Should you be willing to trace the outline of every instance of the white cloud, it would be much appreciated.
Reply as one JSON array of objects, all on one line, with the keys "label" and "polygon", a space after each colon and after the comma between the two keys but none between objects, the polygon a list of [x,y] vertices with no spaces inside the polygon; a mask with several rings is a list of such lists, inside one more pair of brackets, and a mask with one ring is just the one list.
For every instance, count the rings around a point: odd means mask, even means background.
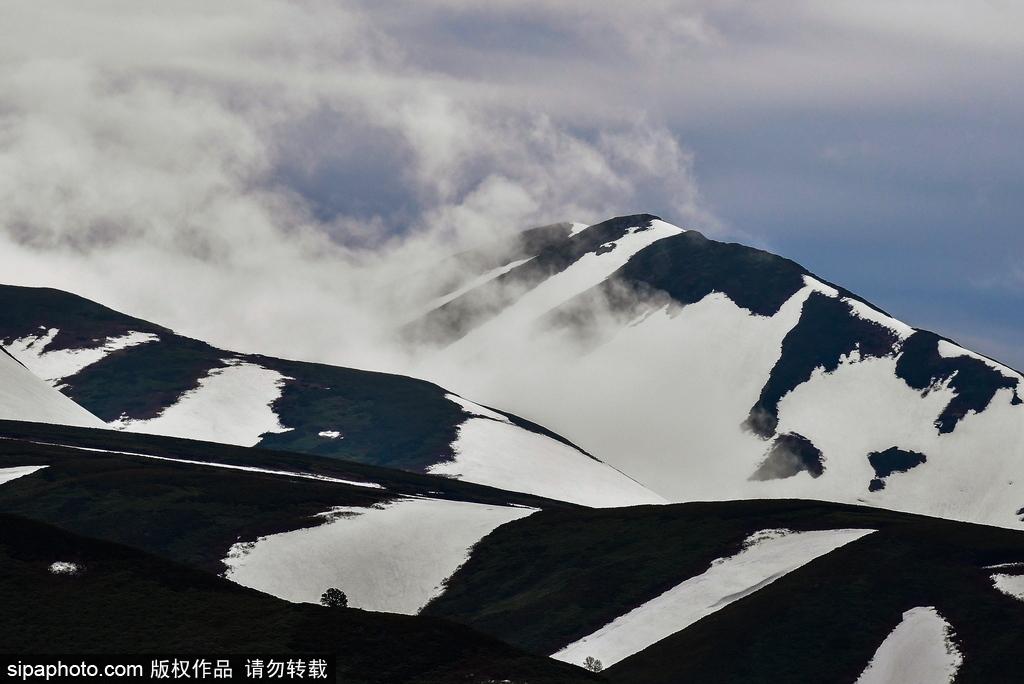
[{"label": "white cloud", "polygon": [[[656,192],[681,213],[699,213],[689,157],[667,130],[635,116],[612,115],[585,127],[549,114],[537,103],[478,87],[469,80],[415,63],[388,32],[379,12],[345,3],[252,0],[217,4],[130,2],[48,2],[4,7],[0,18],[0,206],[0,262],[8,282],[59,286],[229,346],[345,361],[401,314],[402,301],[382,295],[390,281],[402,279],[411,262],[421,269],[462,244],[534,224],[566,219],[597,221]],[[346,145],[359,153],[342,160],[353,177],[397,149],[401,154],[382,170],[384,181],[405,200],[406,212],[318,210],[317,197],[288,181],[286,164],[315,173]],[[632,141],[645,150],[634,159],[627,151]]]},{"label": "white cloud", "polygon": [[[227,0],[223,2],[127,0],[41,1],[0,5],[0,265],[8,282],[60,286],[223,345],[349,363],[377,363],[365,344],[403,316],[404,301],[387,284],[431,269],[435,259],[484,236],[557,220],[595,221],[617,214],[651,210],[678,224],[725,232],[699,194],[693,171],[701,166],[673,130],[757,130],[765,113],[895,109],[933,113],[937,99],[959,108],[976,93],[1001,95],[1022,66],[1019,2],[824,3],[807,1],[643,0],[633,3],[595,3],[588,0],[501,0],[491,3],[431,0],[404,6],[355,0]],[[784,188],[762,202],[766,214],[820,197],[820,187]],[[823,151],[824,161],[849,160],[864,151],[859,131]],[[783,170],[742,183],[741,193],[758,199],[758,184],[789,176]]]}]

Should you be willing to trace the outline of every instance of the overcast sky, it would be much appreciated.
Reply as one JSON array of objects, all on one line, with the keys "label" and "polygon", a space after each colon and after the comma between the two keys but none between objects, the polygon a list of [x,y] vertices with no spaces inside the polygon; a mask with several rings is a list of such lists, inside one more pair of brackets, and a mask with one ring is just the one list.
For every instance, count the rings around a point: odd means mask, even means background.
[{"label": "overcast sky", "polygon": [[289,2],[267,0],[147,2],[12,0],[0,6],[0,264],[7,282],[61,286],[226,346],[343,362],[358,330],[380,324],[364,304],[388,282],[454,246],[504,231],[561,220],[593,222],[618,214],[648,212],[712,235],[772,249],[861,294],[912,325],[931,328],[1014,365],[1024,368],[1024,32],[1024,4],[1013,0],[821,1],[813,0],[596,2],[592,0]]}]

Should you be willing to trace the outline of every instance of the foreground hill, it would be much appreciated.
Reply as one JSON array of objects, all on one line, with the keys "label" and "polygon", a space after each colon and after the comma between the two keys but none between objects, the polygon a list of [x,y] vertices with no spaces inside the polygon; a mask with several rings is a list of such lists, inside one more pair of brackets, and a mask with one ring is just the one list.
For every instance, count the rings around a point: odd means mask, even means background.
[{"label": "foreground hill", "polygon": [[[465,482],[322,457],[114,431],[0,421],[0,550],[15,559],[0,570],[0,598],[11,609],[5,648],[53,650],[177,650],[203,643],[228,651],[256,643],[288,651],[357,650],[344,661],[353,681],[586,681],[583,669],[551,664],[541,656],[580,666],[590,657],[602,661],[606,682],[778,682],[1019,681],[1024,664],[1016,639],[1024,628],[1024,532],[841,504],[794,500],[717,502],[595,509]],[[165,619],[132,644],[89,621],[123,614],[128,629],[140,621],[141,593],[149,591]],[[332,614],[313,605],[328,587],[342,588],[355,608],[417,616],[413,621],[355,610]],[[58,621],[61,595],[89,591],[70,621]],[[46,568],[56,562],[86,567],[83,576],[51,576]],[[186,613],[205,602],[212,623],[195,627]],[[227,583],[214,575],[273,596],[262,596]],[[472,628],[460,633],[448,620]],[[33,615],[34,601],[46,607]]]},{"label": "foreground hill", "polygon": [[356,683],[383,682],[457,682],[520,681],[559,683],[601,681],[581,669],[532,655],[445,620],[373,613],[360,610],[293,604],[244,588],[203,572],[116,544],[96,540],[0,512],[0,602],[4,607],[0,630],[0,651],[22,655],[30,653],[297,654],[335,654],[338,660],[337,681]]},{"label": "foreground hill", "polygon": [[127,545],[205,570],[288,600],[315,603],[328,587],[344,589],[353,607],[413,614],[442,590],[444,581],[464,562],[474,544],[497,527],[549,507],[564,507],[570,504],[438,477],[397,471],[324,457],[236,447],[164,437],[26,423],[0,422],[0,510],[59,526],[72,532]]},{"label": "foreground hill", "polygon": [[[84,408],[62,400],[65,412],[22,412],[8,402],[0,405],[0,418],[110,427],[120,429],[322,455],[416,472],[428,472],[589,505],[626,505],[664,500],[547,429],[514,416],[475,404],[428,382],[402,376],[228,352],[65,292],[47,289],[0,286],[0,341],[15,358]],[[11,357],[1,353],[0,363],[14,365]],[[50,390],[51,400],[63,398]]]},{"label": "foreground hill", "polygon": [[1024,563],[1024,533],[862,507],[817,502],[780,500],[701,503],[608,510],[569,509],[544,511],[501,527],[483,540],[424,613],[456,619],[522,647],[580,665],[588,655],[603,661],[608,679],[618,682],[945,682],[1014,682],[1024,673],[1024,655],[1015,642],[1024,627]]},{"label": "foreground hill", "polygon": [[1024,506],[1024,380],[1020,373],[931,332],[907,326],[856,295],[813,274],[788,259],[738,244],[718,242],[647,215],[619,217],[593,226],[561,224],[540,230],[544,237],[459,257],[468,270],[465,282],[401,332],[415,360],[409,370],[542,422],[670,500],[799,497],[851,502],[1008,526],[1021,526]]}]

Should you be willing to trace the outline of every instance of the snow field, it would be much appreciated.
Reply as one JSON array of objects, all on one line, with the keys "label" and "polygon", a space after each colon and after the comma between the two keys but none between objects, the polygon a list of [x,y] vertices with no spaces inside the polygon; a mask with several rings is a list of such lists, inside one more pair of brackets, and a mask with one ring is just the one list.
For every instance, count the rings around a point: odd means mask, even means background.
[{"label": "snow field", "polygon": [[665,503],[664,499],[613,468],[556,439],[514,425],[506,416],[450,393],[446,398],[460,405],[471,417],[459,425],[457,439],[452,443],[455,459],[430,466],[427,472],[513,491],[523,492],[594,507],[609,507],[659,503]]},{"label": "snow field", "polygon": [[223,561],[228,568],[224,576],[233,581],[293,602],[317,602],[326,588],[337,587],[346,593],[351,607],[413,615],[444,590],[444,582],[467,560],[474,545],[498,526],[533,514],[536,509],[423,498],[400,498],[386,504],[368,508],[342,507],[321,514],[325,522],[317,526],[263,537],[254,542],[234,544]]},{"label": "snow field", "polygon": [[881,644],[866,668],[857,680],[856,684],[949,684],[954,680],[956,673],[963,661],[963,657],[952,642],[950,626],[934,607],[917,607],[904,612],[902,620]]},{"label": "snow field", "polygon": [[580,666],[589,655],[598,658],[606,668],[635,654],[730,604],[751,594],[817,558],[873,532],[868,529],[837,529],[831,530],[796,532],[785,530],[763,530],[750,536],[739,553],[729,557],[716,559],[707,571],[682,583],[614,620],[595,632],[565,647],[551,657]]},{"label": "snow field", "polygon": [[1018,575],[998,573],[991,576],[995,588],[1005,594],[1019,600],[1024,601],[1024,575]]},{"label": "snow field", "polygon": [[87,427],[104,427],[104,423],[83,408],[36,376],[5,352],[0,351],[0,419],[38,422]]},{"label": "snow field", "polygon": [[155,418],[143,420],[122,419],[109,423],[112,428],[142,433],[175,436],[251,447],[259,442],[263,434],[288,431],[280,423],[271,406],[281,395],[281,388],[287,378],[278,372],[250,363],[231,359],[225,361],[228,365],[213,370],[199,382],[199,387],[183,394],[176,403],[166,408]]},{"label": "snow field", "polygon": [[141,344],[160,340],[156,334],[131,331],[123,335],[107,337],[102,344],[94,348],[76,349],[44,350],[59,332],[59,328],[48,328],[36,335],[25,336],[14,341],[6,347],[10,353],[38,376],[55,386],[59,385],[61,380],[76,374],[88,366],[100,361],[112,352]]},{"label": "snow field", "polygon": [[48,466],[19,466],[0,468],[0,485],[33,473]]}]

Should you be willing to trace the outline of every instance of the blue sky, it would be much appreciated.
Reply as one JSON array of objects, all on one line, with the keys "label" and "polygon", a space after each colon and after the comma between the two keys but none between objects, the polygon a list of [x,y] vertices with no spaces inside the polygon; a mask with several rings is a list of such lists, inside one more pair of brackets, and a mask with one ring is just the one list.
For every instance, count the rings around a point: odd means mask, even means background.
[{"label": "blue sky", "polygon": [[[0,260],[9,281],[65,287],[222,344],[320,358],[353,331],[381,323],[355,303],[406,267],[500,232],[561,220],[597,221],[616,214],[650,212],[717,237],[769,248],[870,299],[913,325],[928,327],[1020,368],[1024,367],[1024,88],[1024,4],[1007,1],[638,0],[629,4],[572,0],[365,2],[357,0],[226,0],[213,8],[197,0],[164,3],[109,0],[84,7],[70,0],[46,5],[7,3],[0,13],[0,174]],[[331,307],[343,309],[349,326],[317,326],[300,346],[288,332]]]}]

